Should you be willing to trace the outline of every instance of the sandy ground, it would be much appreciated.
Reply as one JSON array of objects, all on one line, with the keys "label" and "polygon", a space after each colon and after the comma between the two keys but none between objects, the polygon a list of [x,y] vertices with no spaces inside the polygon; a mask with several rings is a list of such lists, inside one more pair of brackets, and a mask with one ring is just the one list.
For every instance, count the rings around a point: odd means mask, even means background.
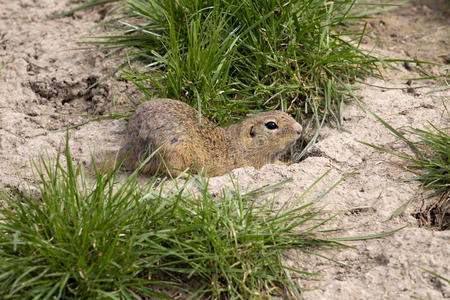
[{"label": "sandy ground", "polygon": [[[295,199],[324,172],[331,170],[329,174],[309,195],[304,201],[315,199],[331,184],[350,171],[356,171],[320,202],[328,213],[342,213],[329,224],[327,228],[339,228],[338,236],[368,235],[407,226],[403,230],[385,238],[349,243],[357,249],[323,250],[322,254],[345,263],[351,267],[343,267],[324,259],[291,251],[287,255],[287,262],[297,268],[320,273],[320,280],[308,278],[298,279],[298,285],[313,289],[304,293],[304,299],[409,299],[413,296],[423,299],[450,299],[450,285],[419,270],[418,265],[450,278],[450,231],[434,231],[420,227],[414,215],[426,201],[418,201],[402,216],[393,220],[387,220],[395,209],[416,195],[419,184],[412,182],[398,182],[413,175],[391,162],[399,160],[356,142],[360,140],[399,151],[407,151],[406,147],[395,139],[380,123],[352,102],[345,106],[344,132],[327,125],[321,133],[317,143],[300,163],[287,166],[268,165],[259,170],[248,168],[234,170],[231,175],[243,191],[292,177],[293,181],[276,190],[277,201],[281,204]],[[127,110],[128,96],[134,94],[133,86],[125,82],[109,80],[92,90],[86,91],[87,87],[114,68],[116,62],[105,60],[105,53],[90,50],[82,51],[76,42],[98,32],[88,30],[103,18],[103,12],[97,9],[50,21],[42,21],[49,15],[73,7],[69,0],[20,0],[12,1],[0,0],[0,62],[5,65],[0,71],[0,184],[21,187],[24,179],[34,180],[29,160],[45,153],[53,154],[64,141],[65,132],[52,132],[83,121],[82,114],[102,114],[110,111]],[[449,10],[444,10],[444,1],[418,0],[369,21],[372,38],[364,46],[383,55],[400,58],[419,59],[443,63],[450,50],[449,28],[450,18]],[[427,89],[408,89],[407,78],[418,77],[414,64],[406,67],[399,64],[398,70],[385,70],[386,81],[367,79],[368,83],[387,87],[383,89],[363,85],[359,93],[368,107],[395,127],[408,126],[421,127],[429,120],[439,127],[448,126],[449,120],[443,106],[443,101],[448,103],[449,95],[444,92],[427,93]],[[72,155],[81,163],[89,164],[91,151],[113,151],[119,149],[125,122],[120,120],[106,120],[91,123],[70,131]],[[211,190],[219,190],[224,187],[232,187],[230,175],[210,179]]]}]

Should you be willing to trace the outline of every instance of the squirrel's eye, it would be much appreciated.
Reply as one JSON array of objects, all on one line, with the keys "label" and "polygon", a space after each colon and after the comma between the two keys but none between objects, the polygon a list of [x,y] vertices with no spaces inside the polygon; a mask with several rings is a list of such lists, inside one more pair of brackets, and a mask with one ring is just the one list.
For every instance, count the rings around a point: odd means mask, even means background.
[{"label": "squirrel's eye", "polygon": [[274,122],[270,121],[271,122],[267,122],[265,125],[268,129],[273,130],[278,128],[278,125]]}]

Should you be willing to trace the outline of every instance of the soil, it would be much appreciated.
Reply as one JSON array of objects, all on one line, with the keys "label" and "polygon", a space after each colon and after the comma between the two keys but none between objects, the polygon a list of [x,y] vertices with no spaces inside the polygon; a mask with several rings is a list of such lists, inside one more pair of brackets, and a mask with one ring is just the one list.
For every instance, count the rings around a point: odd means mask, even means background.
[{"label": "soil", "polygon": [[[300,269],[320,273],[318,278],[297,278],[297,285],[311,289],[303,293],[304,299],[409,299],[415,297],[422,299],[450,299],[450,285],[421,270],[420,266],[450,279],[450,230],[438,231],[420,226],[415,216],[422,206],[426,206],[430,200],[423,198],[416,181],[401,182],[414,176],[405,170],[403,162],[390,155],[375,150],[358,142],[360,140],[398,151],[408,152],[407,147],[390,134],[388,130],[353,101],[344,107],[343,131],[328,125],[322,130],[317,142],[309,151],[306,158],[299,163],[288,166],[268,165],[259,170],[250,167],[235,170],[229,175],[210,179],[210,188],[217,191],[225,187],[233,187],[233,181],[244,191],[290,178],[294,179],[276,190],[276,201],[281,205],[296,198],[324,172],[331,171],[308,195],[303,201],[315,200],[333,183],[350,172],[355,172],[321,200],[320,205],[329,214],[338,214],[326,228],[338,228],[337,236],[363,236],[406,227],[395,234],[382,238],[347,243],[355,248],[319,250],[321,254],[346,264],[346,267],[316,256],[290,250],[286,255],[286,263]],[[108,60],[108,53],[90,49],[76,43],[103,30],[91,28],[104,18],[104,11],[100,9],[89,10],[66,17],[45,21],[49,15],[67,10],[77,5],[68,0],[20,0],[12,1],[0,0],[0,67],[0,132],[0,185],[22,188],[26,182],[35,182],[30,160],[45,154],[52,156],[64,143],[66,127],[79,124],[86,120],[82,115],[95,114],[99,115],[114,111],[129,111],[131,99],[138,101],[139,97],[132,84],[112,79],[104,81],[93,89],[86,89],[99,79],[113,71],[118,62]],[[448,0],[416,0],[369,20],[370,39],[364,41],[364,47],[386,57],[424,60],[442,64],[424,68],[429,73],[443,72],[448,66],[450,51],[449,27],[450,15]],[[366,106],[394,127],[411,126],[422,128],[429,120],[440,129],[449,125],[449,116],[444,107],[450,96],[448,91],[437,91],[439,82],[429,81],[407,83],[408,78],[421,77],[419,65],[398,63],[395,69],[384,69],[385,80],[369,78],[358,92]],[[120,147],[126,122],[122,120],[100,120],[70,130],[71,155],[80,163],[89,165],[92,153],[117,151]],[[402,216],[390,220],[391,213],[413,197],[419,197]],[[426,84],[430,88],[416,88]]]}]

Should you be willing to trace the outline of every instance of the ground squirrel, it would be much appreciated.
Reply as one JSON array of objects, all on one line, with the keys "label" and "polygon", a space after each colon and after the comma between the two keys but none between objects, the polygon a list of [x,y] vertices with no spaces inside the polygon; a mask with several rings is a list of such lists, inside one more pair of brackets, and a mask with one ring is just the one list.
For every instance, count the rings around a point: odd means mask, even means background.
[{"label": "ground squirrel", "polygon": [[126,133],[125,145],[119,150],[118,159],[124,159],[123,167],[129,170],[136,169],[143,160],[151,153],[158,149],[158,151],[142,169],[141,173],[150,175],[156,173],[169,174],[173,176],[186,175],[183,171],[188,170],[192,172],[199,170],[204,170],[206,176],[220,176],[238,167],[251,166],[259,168],[268,163],[281,163],[279,157],[287,151],[301,135],[302,127],[289,114],[279,111],[273,111],[258,113],[228,127],[219,127],[203,116],[199,123],[198,112],[187,104],[180,101],[169,99],[156,99],[143,103],[138,107],[134,116],[130,119]]}]

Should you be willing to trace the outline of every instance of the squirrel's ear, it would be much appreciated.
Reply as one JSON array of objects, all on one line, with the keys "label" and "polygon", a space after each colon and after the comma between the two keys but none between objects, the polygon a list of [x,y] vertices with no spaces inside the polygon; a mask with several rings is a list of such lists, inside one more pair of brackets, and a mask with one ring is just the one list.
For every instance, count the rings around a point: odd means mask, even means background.
[{"label": "squirrel's ear", "polygon": [[251,137],[254,137],[255,135],[253,128],[255,127],[251,126],[250,129],[249,133]]}]

